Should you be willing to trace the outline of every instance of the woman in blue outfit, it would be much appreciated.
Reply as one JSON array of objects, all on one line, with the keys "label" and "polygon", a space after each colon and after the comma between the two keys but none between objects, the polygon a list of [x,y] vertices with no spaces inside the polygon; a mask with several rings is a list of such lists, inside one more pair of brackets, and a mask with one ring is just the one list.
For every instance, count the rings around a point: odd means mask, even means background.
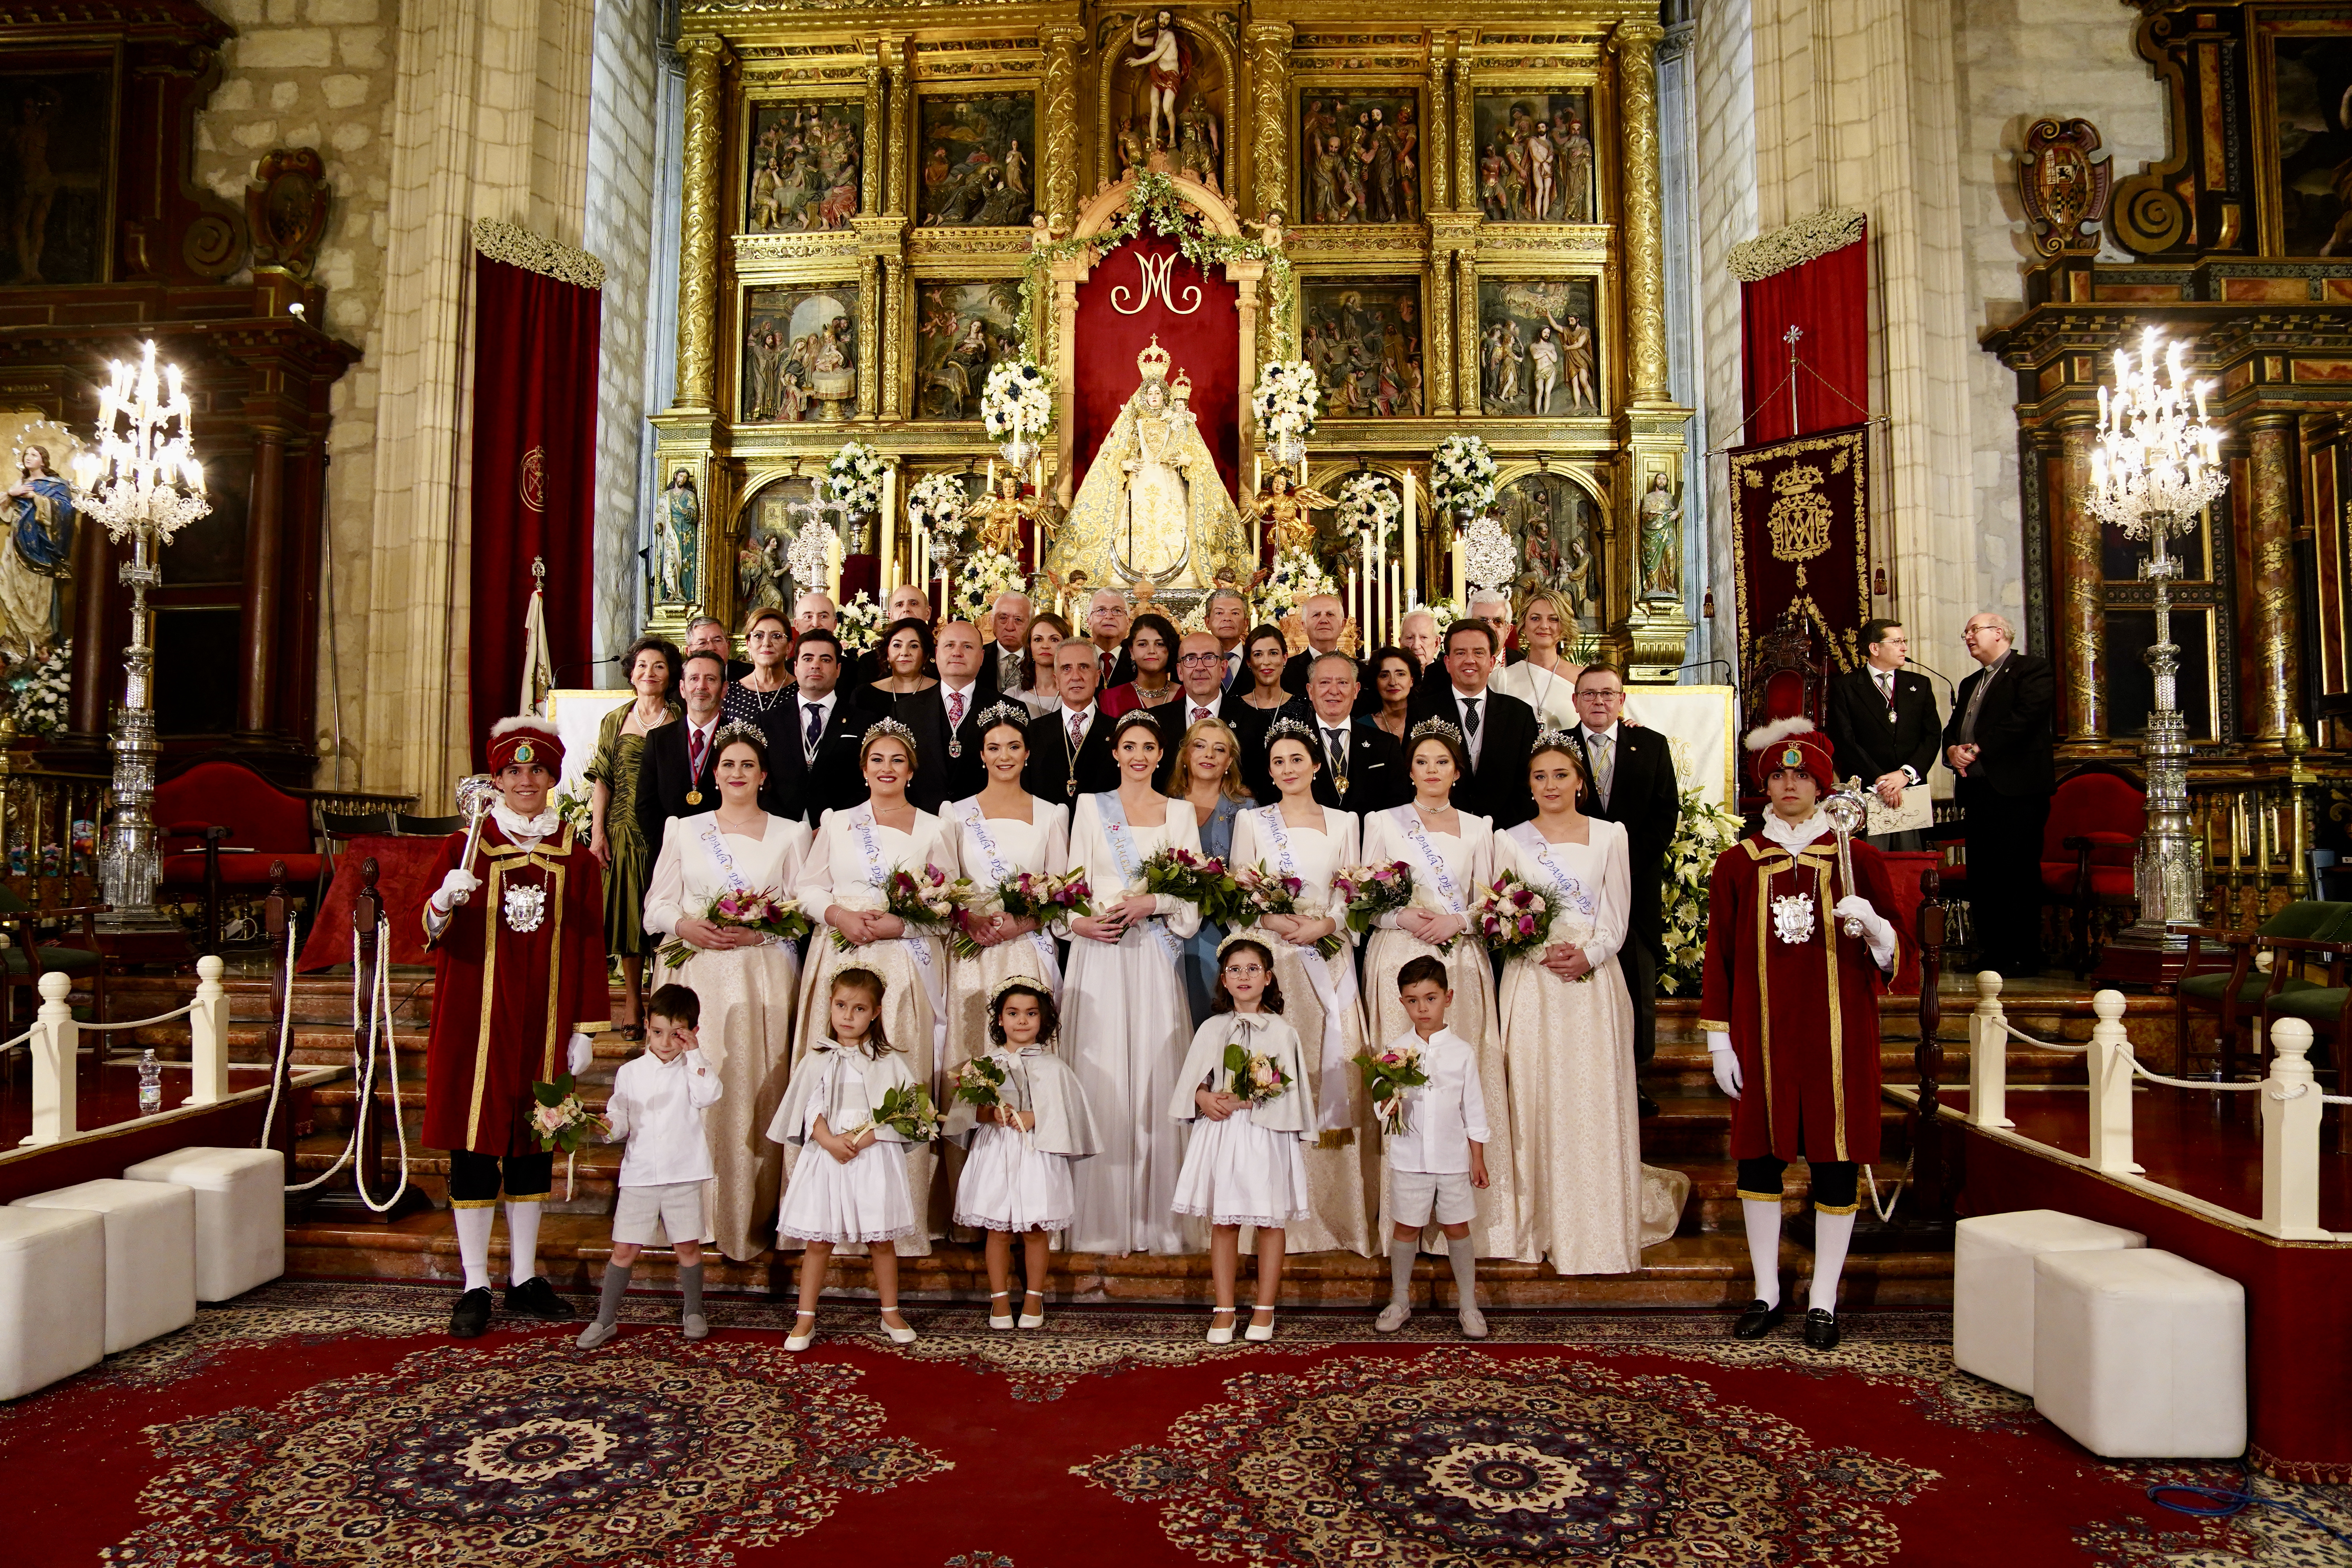
[{"label": "woman in blue outfit", "polygon": [[[1221,720],[1206,719],[1194,722],[1184,733],[1168,785],[1171,799],[1190,803],[1195,814],[1202,854],[1223,858],[1229,854],[1236,815],[1256,804],[1243,784],[1239,760],[1240,743],[1234,730]],[[1210,1005],[1218,967],[1217,946],[1226,934],[1223,928],[1204,921],[1199,931],[1183,944],[1182,965],[1187,995],[1195,1019],[1205,1019],[1215,1010]]]}]

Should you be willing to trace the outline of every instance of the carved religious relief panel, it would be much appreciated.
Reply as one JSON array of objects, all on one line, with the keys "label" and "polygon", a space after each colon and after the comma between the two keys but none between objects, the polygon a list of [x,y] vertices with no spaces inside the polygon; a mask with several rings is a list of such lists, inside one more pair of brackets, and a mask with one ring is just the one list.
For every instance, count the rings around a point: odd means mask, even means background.
[{"label": "carved religious relief panel", "polygon": [[1349,281],[1318,279],[1301,284],[1301,355],[1314,367],[1323,393],[1325,418],[1419,416],[1426,412],[1422,287],[1418,280]]},{"label": "carved religious relief panel", "polygon": [[1596,222],[1599,209],[1590,89],[1498,91],[1482,89],[1474,95],[1470,118],[1478,207],[1487,220],[1497,222],[1584,224]]},{"label": "carved religious relief panel", "polygon": [[1161,9],[1146,13],[1116,13],[1105,16],[1096,27],[1102,105],[1096,164],[1103,180],[1117,181],[1129,170],[1143,171],[1154,152],[1167,153],[1167,169],[1192,177],[1223,196],[1234,183],[1232,107],[1237,63],[1231,16],[1182,15]]},{"label": "carved religious relief panel", "polygon": [[777,102],[753,102],[747,111],[740,228],[750,234],[846,231],[859,206],[863,173],[866,109],[855,98],[824,98]]},{"label": "carved religious relief panel", "polygon": [[1590,416],[1602,413],[1601,378],[1595,310],[1596,284],[1591,279],[1500,279],[1483,276],[1478,280],[1480,406],[1486,415],[1544,417]]},{"label": "carved religious relief panel", "polygon": [[1034,90],[996,92],[925,92],[918,102],[916,216],[923,226],[1003,227],[1027,225],[1035,205],[1037,105]]},{"label": "carved religious relief panel", "polygon": [[1579,634],[1598,634],[1605,625],[1605,571],[1598,527],[1600,503],[1586,483],[1563,472],[1538,470],[1507,481],[1498,490],[1495,514],[1509,534],[1523,568],[1516,585],[1523,592],[1547,590],[1557,594],[1568,606]]},{"label": "carved religious relief panel", "polygon": [[857,316],[858,292],[855,284],[818,284],[800,287],[753,288],[743,291],[741,358],[739,383],[739,419],[745,424],[793,424],[813,419],[837,420],[846,417],[856,398],[858,359],[863,351]]},{"label": "carved religious relief panel", "polygon": [[1309,225],[1419,223],[1423,214],[1423,115],[1420,90],[1407,87],[1375,87],[1349,90],[1308,85],[1298,95],[1299,156],[1298,221]]}]

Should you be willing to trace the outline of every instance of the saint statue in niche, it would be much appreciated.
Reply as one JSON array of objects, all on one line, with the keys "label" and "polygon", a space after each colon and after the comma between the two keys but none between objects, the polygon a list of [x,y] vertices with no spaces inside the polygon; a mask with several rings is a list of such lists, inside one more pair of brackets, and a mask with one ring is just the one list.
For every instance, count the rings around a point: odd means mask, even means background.
[{"label": "saint statue in niche", "polygon": [[656,601],[665,604],[685,604],[694,601],[698,548],[699,507],[690,470],[677,468],[662,494],[654,520],[653,559]]},{"label": "saint statue in niche", "polygon": [[1148,98],[1148,123],[1144,137],[1149,147],[1173,147],[1178,138],[1178,97],[1191,64],[1170,11],[1163,9],[1155,13],[1152,30],[1147,35],[1140,16],[1134,23],[1129,41],[1140,53],[1123,61],[1127,67],[1145,71]]},{"label": "saint statue in niche", "polygon": [[8,490],[0,514],[7,523],[7,540],[0,548],[0,652],[10,663],[41,660],[58,642],[58,584],[68,578],[77,510],[68,483],[52,471],[48,447],[28,444],[19,454],[20,478]]},{"label": "saint statue in niche", "polygon": [[1664,471],[1654,471],[1638,509],[1638,546],[1641,561],[1642,599],[1679,604],[1682,598],[1679,528],[1680,508],[1670,489],[1669,478]]}]

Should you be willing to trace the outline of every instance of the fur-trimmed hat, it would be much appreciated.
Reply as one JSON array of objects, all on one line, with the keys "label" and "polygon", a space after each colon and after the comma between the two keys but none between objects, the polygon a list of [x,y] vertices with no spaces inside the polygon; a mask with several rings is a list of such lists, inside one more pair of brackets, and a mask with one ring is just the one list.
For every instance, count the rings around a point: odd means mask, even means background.
[{"label": "fur-trimmed hat", "polygon": [[545,768],[551,777],[561,777],[565,748],[552,722],[538,716],[525,715],[501,719],[492,727],[488,751],[487,770],[494,777],[509,764],[535,763]]},{"label": "fur-trimmed hat", "polygon": [[1751,754],[1750,772],[1759,788],[1766,787],[1773,773],[1796,769],[1811,775],[1825,795],[1838,786],[1831,740],[1803,717],[1790,717],[1770,722],[1750,731],[1744,740],[1745,749]]}]

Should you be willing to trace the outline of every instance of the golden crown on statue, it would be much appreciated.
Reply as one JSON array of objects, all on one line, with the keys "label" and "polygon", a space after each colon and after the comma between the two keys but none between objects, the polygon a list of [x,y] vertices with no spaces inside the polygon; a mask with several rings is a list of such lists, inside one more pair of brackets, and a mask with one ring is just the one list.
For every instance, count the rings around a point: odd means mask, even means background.
[{"label": "golden crown on statue", "polygon": [[1138,354],[1136,363],[1142,376],[1147,380],[1165,381],[1171,363],[1171,354],[1158,345],[1155,332],[1148,348]]},{"label": "golden crown on statue", "polygon": [[1171,386],[1171,398],[1178,400],[1188,400],[1191,393],[1192,385],[1189,376],[1185,372],[1179,369]]}]

